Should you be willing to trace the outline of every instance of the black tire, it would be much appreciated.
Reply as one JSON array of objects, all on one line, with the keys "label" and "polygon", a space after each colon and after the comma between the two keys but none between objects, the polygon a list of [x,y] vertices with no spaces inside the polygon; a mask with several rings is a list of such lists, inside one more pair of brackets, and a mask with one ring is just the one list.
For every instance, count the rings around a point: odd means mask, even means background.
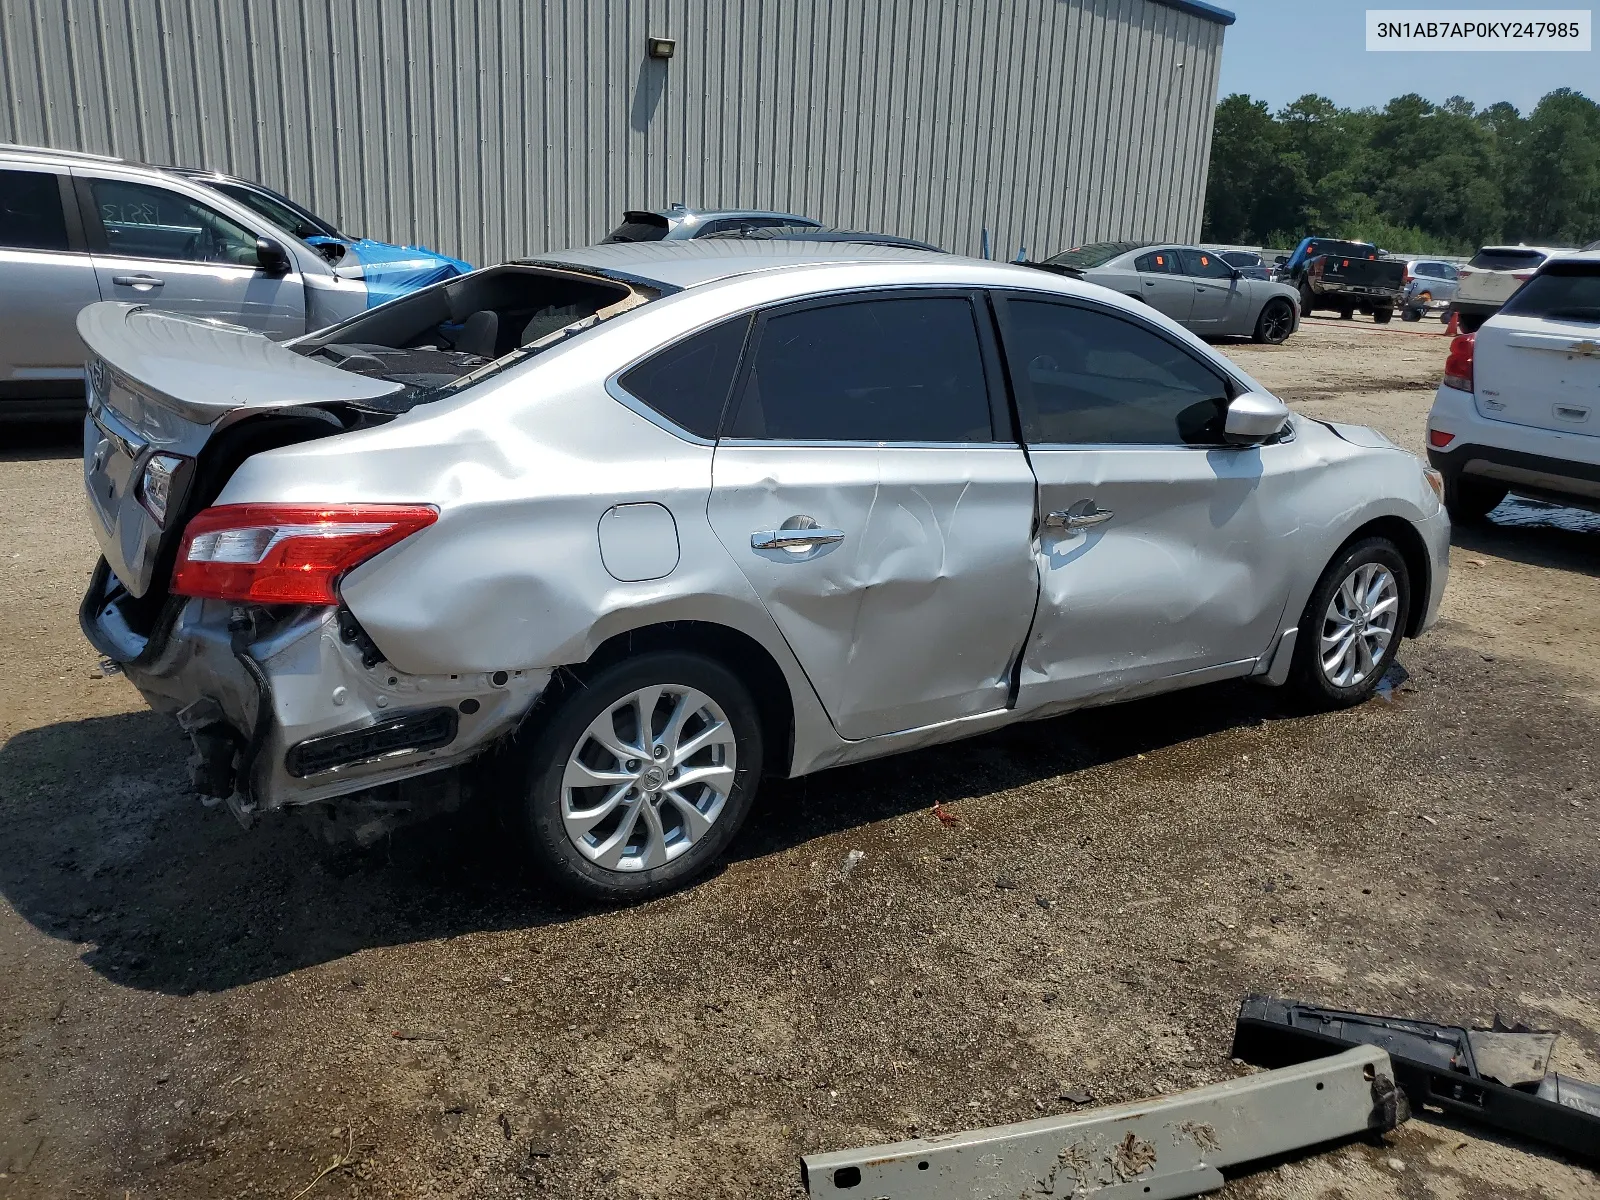
[{"label": "black tire", "polygon": [[1393,315],[1393,310],[1390,308],[1381,308],[1374,310],[1373,315],[1373,320],[1377,323],[1389,323]]},{"label": "black tire", "polygon": [[1300,302],[1300,308],[1302,316],[1308,316],[1313,312],[1315,295],[1307,283],[1303,281],[1299,284]]},{"label": "black tire", "polygon": [[1401,311],[1401,319],[1406,322],[1417,322],[1421,320],[1423,314],[1421,309],[1412,307],[1407,307]]},{"label": "black tire", "polygon": [[1462,334],[1474,333],[1480,329],[1487,317],[1482,315],[1460,313],[1458,317],[1458,328]]},{"label": "black tire", "polygon": [[[1369,536],[1342,549],[1320,578],[1307,603],[1299,624],[1290,676],[1291,691],[1306,706],[1321,711],[1358,705],[1371,697],[1396,655],[1410,615],[1411,583],[1405,561],[1395,544],[1386,538]],[[1325,616],[1336,592],[1353,573],[1366,564],[1376,564],[1387,570],[1394,581],[1398,600],[1393,633],[1371,670],[1346,687],[1336,684],[1323,669],[1320,652]]]},{"label": "black tire", "polygon": [[1444,504],[1452,522],[1462,525],[1481,523],[1506,497],[1509,488],[1490,481],[1455,475],[1445,477]]},{"label": "black tire", "polygon": [[1347,307],[1339,310],[1339,318],[1342,320],[1353,320],[1355,312],[1354,307]]},{"label": "black tire", "polygon": [[[526,742],[513,748],[506,804],[533,860],[563,890],[586,899],[614,904],[636,902],[680,888],[712,866],[734,838],[748,813],[761,776],[763,745],[758,709],[746,685],[722,663],[693,652],[659,651],[639,655],[608,666],[569,688],[537,725]],[[606,868],[586,857],[569,838],[562,820],[563,780],[570,757],[579,750],[593,721],[632,692],[657,685],[688,687],[706,695],[720,709],[731,729],[736,759],[733,782],[708,830],[685,850],[658,867],[627,870]],[[656,812],[688,828],[671,804],[662,802]],[[655,725],[663,724],[659,709]]]},{"label": "black tire", "polygon": [[1263,307],[1258,317],[1253,334],[1254,340],[1259,343],[1280,345],[1292,332],[1294,324],[1294,313],[1291,305],[1286,299],[1278,298],[1269,301]]}]

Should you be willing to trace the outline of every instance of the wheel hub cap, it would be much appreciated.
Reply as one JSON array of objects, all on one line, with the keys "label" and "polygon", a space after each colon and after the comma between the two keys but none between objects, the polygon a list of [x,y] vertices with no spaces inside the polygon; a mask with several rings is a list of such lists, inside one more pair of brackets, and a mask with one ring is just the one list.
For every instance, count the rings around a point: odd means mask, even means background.
[{"label": "wheel hub cap", "polygon": [[643,871],[666,865],[706,837],[724,809],[736,777],[737,754],[734,734],[724,712],[709,696],[685,686],[662,684],[639,689],[621,698],[594,719],[576,743],[568,759],[561,787],[561,816],[568,839],[586,859],[603,868],[621,872]]},{"label": "wheel hub cap", "polygon": [[1324,616],[1320,641],[1319,663],[1326,679],[1336,687],[1351,687],[1367,681],[1377,669],[1395,637],[1399,613],[1398,583],[1388,568],[1378,563],[1365,563],[1354,568],[1333,594]]}]

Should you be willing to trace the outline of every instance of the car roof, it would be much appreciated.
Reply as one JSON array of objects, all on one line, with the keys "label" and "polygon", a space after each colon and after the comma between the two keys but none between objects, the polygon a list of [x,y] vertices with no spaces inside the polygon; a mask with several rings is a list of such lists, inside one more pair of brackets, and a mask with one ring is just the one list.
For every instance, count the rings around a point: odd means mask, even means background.
[{"label": "car roof", "polygon": [[[876,244],[818,240],[711,238],[705,239],[601,244],[555,251],[519,261],[537,265],[575,266],[623,278],[653,281],[677,290],[762,271],[822,263],[882,263],[887,262],[950,263],[954,256],[939,252]],[[976,264],[985,260],[965,260]]]},{"label": "car roof", "polygon": [[676,204],[659,209],[630,209],[627,213],[643,213],[678,222],[689,221],[699,222],[732,218],[752,218],[775,219],[821,225],[816,219],[797,214],[770,210],[735,208],[702,208]]},{"label": "car roof", "polygon": [[87,152],[9,143],[0,143],[0,157],[50,159],[66,164],[77,162],[125,163],[127,161],[118,157]]}]

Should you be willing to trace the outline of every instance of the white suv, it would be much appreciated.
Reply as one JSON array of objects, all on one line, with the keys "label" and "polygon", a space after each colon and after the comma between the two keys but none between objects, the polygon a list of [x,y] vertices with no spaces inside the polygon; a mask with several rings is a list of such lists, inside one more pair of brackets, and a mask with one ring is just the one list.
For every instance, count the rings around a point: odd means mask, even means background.
[{"label": "white suv", "polygon": [[1455,337],[1428,422],[1428,456],[1445,477],[1445,502],[1453,522],[1482,520],[1509,492],[1600,511],[1600,253],[1587,252],[1551,258],[1475,333]]},{"label": "white suv", "polygon": [[1465,333],[1474,332],[1506,302],[1550,257],[1571,252],[1565,249],[1519,245],[1512,246],[1484,246],[1458,273],[1458,289],[1448,311],[1459,316],[1459,329]]}]

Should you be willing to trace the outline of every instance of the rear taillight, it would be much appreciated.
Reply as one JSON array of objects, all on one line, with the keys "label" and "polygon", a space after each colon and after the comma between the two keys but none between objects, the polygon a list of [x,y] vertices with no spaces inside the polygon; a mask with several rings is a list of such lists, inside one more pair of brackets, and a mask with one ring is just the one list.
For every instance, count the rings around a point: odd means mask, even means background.
[{"label": "rear taillight", "polygon": [[1461,268],[1458,272],[1458,280],[1475,274],[1473,270],[1466,268]]},{"label": "rear taillight", "polygon": [[1525,281],[1532,278],[1536,272],[1532,271],[1526,271],[1524,272],[1513,272],[1512,277],[1517,280],[1521,281]]},{"label": "rear taillight", "polygon": [[236,504],[207,508],[195,516],[185,528],[170,589],[181,595],[263,604],[335,605],[338,601],[337,584],[347,571],[438,520],[433,507],[409,505],[323,505]]},{"label": "rear taillight", "polygon": [[1474,365],[1475,333],[1457,335],[1452,341],[1444,370],[1443,385],[1469,392],[1474,391]]},{"label": "rear taillight", "polygon": [[1409,270],[1408,270],[1404,272],[1402,281],[1403,285],[1407,285],[1412,281],[1413,277]]}]

